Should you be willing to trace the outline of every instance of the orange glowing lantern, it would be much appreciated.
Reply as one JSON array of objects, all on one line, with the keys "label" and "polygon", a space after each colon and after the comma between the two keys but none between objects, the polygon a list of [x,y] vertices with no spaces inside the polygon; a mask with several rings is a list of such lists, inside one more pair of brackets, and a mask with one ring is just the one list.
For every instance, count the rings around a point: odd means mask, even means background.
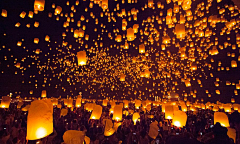
[{"label": "orange glowing lantern", "polygon": [[30,140],[35,140],[43,138],[49,135],[53,132],[53,106],[51,102],[51,100],[37,100],[32,102],[28,111],[27,124],[27,139]]},{"label": "orange glowing lantern", "polygon": [[45,4],[45,0],[35,0],[34,3],[34,10],[39,11],[43,11],[44,9]]}]

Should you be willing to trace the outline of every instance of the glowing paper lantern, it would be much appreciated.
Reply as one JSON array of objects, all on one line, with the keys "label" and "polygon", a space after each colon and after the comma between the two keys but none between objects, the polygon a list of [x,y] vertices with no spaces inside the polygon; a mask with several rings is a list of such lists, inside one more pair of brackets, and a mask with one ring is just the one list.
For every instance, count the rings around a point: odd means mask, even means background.
[{"label": "glowing paper lantern", "polygon": [[102,0],[102,9],[104,10],[108,9],[108,0]]},{"label": "glowing paper lantern", "polygon": [[232,68],[236,68],[237,66],[237,62],[234,60],[231,61],[231,66]]},{"label": "glowing paper lantern", "polygon": [[128,28],[127,31],[127,40],[129,41],[133,41],[135,39],[134,30],[132,28]]},{"label": "glowing paper lantern", "polygon": [[63,135],[63,137],[64,143],[69,144],[82,144],[84,143],[85,133],[82,131],[73,130],[70,130],[66,131]]},{"label": "glowing paper lantern", "polygon": [[108,100],[103,100],[102,106],[107,106],[108,102]]},{"label": "glowing paper lantern", "polygon": [[92,113],[90,117],[90,119],[100,119],[102,112],[102,107],[99,105],[94,105]]},{"label": "glowing paper lantern", "polygon": [[122,105],[116,105],[114,108],[113,116],[113,120],[120,121],[122,120]]},{"label": "glowing paper lantern", "polygon": [[78,65],[82,65],[80,66],[85,65],[86,65],[87,60],[87,56],[85,51],[80,51],[77,53]]},{"label": "glowing paper lantern", "polygon": [[175,30],[176,36],[177,38],[181,38],[185,37],[185,25],[183,24],[176,24]]},{"label": "glowing paper lantern", "polygon": [[124,108],[128,108],[129,102],[128,100],[123,100],[124,106]]},{"label": "glowing paper lantern", "polygon": [[182,127],[186,125],[187,120],[187,116],[185,112],[181,111],[174,111],[173,119],[173,123],[172,121],[173,125],[174,125],[178,127]]},{"label": "glowing paper lantern", "polygon": [[45,0],[35,0],[34,3],[34,10],[39,11],[43,11],[44,9],[45,4]]},{"label": "glowing paper lantern", "polygon": [[145,53],[145,46],[146,45],[143,44],[139,45],[139,53]]},{"label": "glowing paper lantern", "polygon": [[113,124],[111,120],[109,119],[104,119],[103,122],[104,127],[105,125],[104,132],[104,136],[111,136],[115,131],[113,127]]},{"label": "glowing paper lantern", "polygon": [[139,113],[137,112],[135,112],[132,117],[132,119],[134,123],[135,126],[136,124],[136,123],[140,117]]},{"label": "glowing paper lantern", "polygon": [[81,98],[77,98],[76,101],[75,106],[77,107],[81,107]]},{"label": "glowing paper lantern", "polygon": [[47,93],[46,90],[42,90],[41,96],[42,98],[46,98],[47,97]]},{"label": "glowing paper lantern", "polygon": [[225,112],[231,112],[232,105],[230,104],[224,104],[223,107]]},{"label": "glowing paper lantern", "polygon": [[57,6],[55,10],[56,15],[57,14],[60,14],[62,12],[62,8],[59,6]]},{"label": "glowing paper lantern", "polygon": [[122,74],[120,76],[120,81],[125,81],[125,76],[126,75]]},{"label": "glowing paper lantern", "polygon": [[214,123],[215,125],[218,121],[223,127],[229,127],[229,122],[228,117],[225,113],[221,112],[215,112],[214,115]]},{"label": "glowing paper lantern", "polygon": [[11,98],[7,96],[2,96],[1,107],[2,108],[9,108],[10,102],[11,102]]},{"label": "glowing paper lantern", "polygon": [[165,119],[173,119],[173,105],[166,105],[165,108]]},{"label": "glowing paper lantern", "polygon": [[2,10],[1,16],[3,17],[7,17],[7,10],[3,9]]},{"label": "glowing paper lantern", "polygon": [[135,108],[138,109],[139,109],[141,105],[141,101],[140,100],[136,100],[135,103]]},{"label": "glowing paper lantern", "polygon": [[40,139],[45,137],[53,132],[53,107],[51,101],[52,100],[37,100],[32,102],[28,111],[27,124],[27,139],[30,140],[35,140]]}]

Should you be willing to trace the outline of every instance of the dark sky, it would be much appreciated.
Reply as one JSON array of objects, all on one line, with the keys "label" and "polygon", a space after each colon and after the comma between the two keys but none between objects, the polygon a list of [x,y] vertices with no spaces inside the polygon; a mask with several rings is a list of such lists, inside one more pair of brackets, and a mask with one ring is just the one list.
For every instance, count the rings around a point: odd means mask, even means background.
[{"label": "dark sky", "polygon": [[[151,67],[152,77],[148,79],[144,78],[136,78],[136,75],[126,76],[126,82],[120,82],[117,76],[111,76],[110,74],[115,73],[113,69],[109,69],[106,75],[103,76],[104,66],[100,66],[99,70],[95,70],[94,66],[99,64],[100,58],[97,60],[92,60],[97,54],[88,50],[93,46],[98,53],[105,52],[114,59],[127,57],[127,53],[131,60],[132,56],[141,57],[134,45],[138,46],[143,41],[148,41],[149,35],[140,35],[140,31],[136,35],[136,39],[132,42],[127,42],[131,45],[128,50],[121,50],[116,47],[125,44],[124,37],[121,43],[117,43],[114,39],[114,29],[120,29],[119,34],[123,35],[127,32],[121,30],[122,18],[117,16],[123,8],[127,12],[134,8],[139,10],[137,21],[128,21],[127,29],[135,24],[139,24],[139,31],[151,26],[146,23],[142,24],[143,21],[152,16],[163,18],[167,16],[167,9],[174,7],[173,2],[169,4],[161,0],[154,0],[156,9],[147,8],[143,11],[141,8],[147,4],[147,0],[138,0],[138,3],[129,4],[125,0],[125,4],[119,3],[120,9],[116,13],[114,9],[119,2],[109,0],[109,10],[113,15],[117,22],[108,22],[107,16],[100,17],[100,13],[104,11],[95,3],[92,8],[89,8],[89,1],[81,1],[77,7],[74,0],[70,0],[68,7],[65,0],[46,0],[44,11],[34,15],[32,19],[28,17],[28,12],[33,10],[34,0],[0,0],[0,9],[7,9],[7,17],[0,17],[0,77],[1,81],[0,86],[0,95],[7,95],[11,92],[15,96],[19,95],[26,97],[32,96],[37,97],[41,96],[41,91],[46,89],[49,97],[59,97],[76,96],[79,92],[83,92],[83,97],[100,98],[107,94],[109,97],[116,96],[115,99],[121,99],[124,94],[127,99],[138,97],[141,91],[145,93],[140,97],[144,99],[156,92],[155,96],[163,97],[161,90],[167,89],[169,92],[173,86],[172,81],[177,81],[179,85],[175,87],[180,90],[175,91],[181,96],[185,91],[190,95],[190,91],[197,90],[197,99],[214,102],[218,100],[228,103],[233,96],[237,102],[240,102],[239,96],[234,96],[235,85],[226,86],[226,81],[237,83],[240,79],[239,68],[231,68],[231,60],[238,60],[239,52],[238,46],[234,51],[230,46],[221,50],[218,46],[219,54],[214,56],[208,55],[207,59],[202,61],[202,57],[196,54],[196,58],[199,62],[197,71],[193,72],[194,76],[190,76],[191,72],[187,72],[176,67],[180,72],[182,78],[186,74],[191,79],[195,77],[190,88],[185,86],[181,79],[173,77],[172,79],[162,78],[154,81],[153,76],[159,74],[164,76],[164,72],[174,73],[167,68],[163,71],[158,67]],[[149,52],[148,61],[142,63],[149,66],[153,64],[157,65],[158,58],[154,53],[165,53],[166,56],[169,51],[175,58],[174,62],[186,65],[189,64],[189,59],[180,60],[177,46],[171,43],[163,52],[158,44],[161,43],[164,32],[166,32],[171,38],[175,37],[173,32],[174,28],[168,28],[164,21],[159,25],[156,20],[152,23],[160,34],[159,41],[154,36],[154,43],[146,45],[146,50]],[[226,41],[232,44],[236,44],[236,34],[233,29],[230,34],[219,35],[221,30],[226,25],[223,23],[218,23],[214,29],[208,22],[208,28],[217,33],[208,38],[212,43],[217,36],[219,45],[223,45]],[[59,21],[56,20],[56,16],[52,7],[53,2],[57,6],[61,6],[63,15],[72,13],[71,8],[73,4],[77,12],[73,15],[74,22],[70,22],[68,33],[63,25],[67,18],[59,16]],[[78,43],[71,32],[71,28],[78,29],[77,23],[83,15],[90,22],[81,21],[81,26],[86,25],[85,35],[89,34],[89,40],[80,39],[83,44]],[[220,3],[213,2],[208,14],[203,9],[204,17],[216,15],[220,18],[217,7],[224,8],[226,4],[231,5],[234,3],[228,0],[224,0]],[[76,53],[81,50],[86,50],[89,58],[89,62],[86,66],[80,67],[73,66],[76,61]],[[198,17],[194,12],[200,2],[204,2],[207,6],[207,1],[195,0],[192,4],[191,9],[193,16],[197,16],[200,21],[203,17]],[[127,62],[123,60],[116,61],[115,59],[112,64],[116,64],[116,69],[122,69],[126,73],[134,73],[127,71],[121,61]],[[225,13],[221,15],[228,21],[234,18],[239,20],[239,14],[234,17],[230,17],[230,11],[226,8]],[[145,88],[153,89],[153,83],[162,83],[163,81],[167,82],[166,86],[161,85],[159,90],[156,89],[150,92]],[[205,47],[201,46],[196,37],[191,40],[195,43],[195,47],[200,47],[205,54],[209,54],[208,50],[204,52]],[[219,61],[221,61],[223,67],[230,67],[230,71],[217,71]],[[190,48],[186,45],[189,41],[187,38],[182,41],[176,40],[182,47],[186,46],[187,50]],[[95,24],[95,19],[91,18],[90,11],[100,20],[98,25]],[[214,83],[216,78],[220,78],[219,87],[215,87]],[[18,17],[23,10],[27,13],[25,18]],[[214,68],[210,70],[204,65],[210,62]],[[157,8],[157,2],[164,4],[164,9]],[[105,25],[108,32],[102,32],[101,23]],[[23,69],[16,68],[15,62],[20,62]],[[107,79],[114,77],[110,83],[104,82],[103,77]],[[70,61],[71,64],[66,64],[66,61],[58,62],[61,58]],[[33,44],[34,38],[39,38],[39,44]],[[201,80],[203,87],[199,87],[197,83],[197,79]],[[129,83],[135,86],[132,90],[127,89]],[[50,38],[50,42],[46,42],[44,39],[47,34]],[[39,22],[39,28],[34,27],[34,21]],[[229,57],[226,53],[235,53],[235,57]],[[76,75],[76,70],[85,74],[82,76]],[[204,90],[208,90],[212,96],[210,99]],[[103,47],[96,47],[95,40],[98,44],[103,43]],[[23,40],[21,47],[17,46],[17,42]],[[43,87],[44,81],[44,77],[48,79],[45,87]],[[108,37],[109,31],[113,35],[113,40]],[[67,33],[67,37],[63,40],[62,33]],[[62,45],[62,41],[69,43],[66,47]],[[216,89],[221,91],[220,96],[215,93]],[[188,24],[194,24],[196,20],[190,20]],[[118,86],[117,89],[111,90],[112,85]],[[17,22],[21,23],[20,27],[14,27]],[[94,70],[95,76],[87,75]],[[33,51],[40,49],[41,53],[37,54]],[[170,59],[165,56],[163,61],[170,61]],[[65,73],[60,76],[53,76],[53,74]],[[71,82],[67,82],[67,77],[71,77]],[[30,90],[33,90],[33,95],[28,94]],[[30,28],[26,28],[27,23],[31,25]],[[163,12],[163,16],[159,16],[159,12]],[[213,73],[214,77],[210,78],[210,73]],[[196,100],[189,96],[188,100]],[[94,79],[101,81],[93,83]],[[142,84],[136,84],[135,79],[137,79],[137,83],[142,82]],[[52,17],[48,17],[49,13],[52,13]],[[214,63],[209,61],[214,58]],[[85,8],[88,8],[88,12],[85,12]],[[175,15],[179,20],[179,14]],[[98,35],[103,38],[99,40]],[[87,43],[88,49],[84,47]],[[184,14],[184,10],[179,10]],[[240,13],[236,9],[235,13]],[[164,27],[159,30],[159,26]],[[97,32],[93,31],[97,27]],[[135,71],[135,67],[130,68]],[[191,30],[195,31],[194,26]],[[106,51],[107,46],[110,50]],[[124,18],[128,20],[129,16]],[[20,61],[25,58],[24,62]],[[167,30],[163,30],[166,26]],[[68,47],[72,44],[72,48]],[[113,48],[109,48],[112,44]],[[22,72],[25,67],[27,69]],[[137,91],[136,95],[133,91]],[[231,38],[228,41],[227,37]],[[155,49],[152,52],[151,48]],[[37,84],[37,89],[34,85]],[[61,88],[64,87],[65,91]]]}]

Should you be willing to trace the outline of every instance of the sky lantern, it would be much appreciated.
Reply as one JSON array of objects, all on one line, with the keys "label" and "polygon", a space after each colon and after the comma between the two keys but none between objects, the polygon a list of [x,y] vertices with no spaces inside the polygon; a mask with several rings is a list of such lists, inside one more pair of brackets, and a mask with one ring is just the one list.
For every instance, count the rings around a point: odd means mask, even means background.
[{"label": "sky lantern", "polygon": [[75,102],[76,107],[81,107],[81,98],[78,97],[76,100],[76,104]]},{"label": "sky lantern", "polygon": [[45,4],[45,0],[35,0],[34,3],[34,10],[39,11],[43,11],[44,9]]},{"label": "sky lantern", "polygon": [[10,103],[11,101],[11,97],[7,96],[2,96],[1,106],[0,104],[1,108],[9,108]]},{"label": "sky lantern", "polygon": [[139,113],[137,112],[135,112],[132,117],[132,119],[134,123],[135,126],[136,124],[136,123],[140,117]]},{"label": "sky lantern", "polygon": [[45,41],[49,41],[50,39],[50,38],[47,34],[45,37]]},{"label": "sky lantern", "polygon": [[178,127],[184,127],[186,124],[187,120],[187,116],[185,112],[181,111],[174,111],[173,119],[173,123],[172,121],[173,125],[174,125]]},{"label": "sky lantern", "polygon": [[173,119],[173,113],[174,109],[173,111],[173,105],[166,105],[165,108],[165,119]]},{"label": "sky lantern", "polygon": [[90,115],[90,119],[96,119],[96,120],[100,119],[102,112],[102,106],[98,105],[94,105],[91,116]]},{"label": "sky lantern", "polygon": [[146,45],[143,44],[139,45],[139,53],[145,53],[145,46]]},{"label": "sky lantern", "polygon": [[137,33],[138,32],[139,24],[134,24],[133,27],[134,33]]},{"label": "sky lantern", "polygon": [[112,119],[117,121],[121,121],[122,119],[122,107],[123,109],[122,105],[117,105],[114,107],[113,118]]},{"label": "sky lantern", "polygon": [[153,0],[148,0],[148,7],[151,8],[152,8],[154,4]]},{"label": "sky lantern", "polygon": [[27,139],[30,140],[35,140],[43,138],[49,135],[53,132],[53,107],[51,101],[52,100],[37,100],[32,102],[28,111],[27,124]]},{"label": "sky lantern", "polygon": [[102,9],[104,10],[108,9],[108,0],[102,0]]},{"label": "sky lantern", "polygon": [[230,126],[229,123],[228,117],[225,113],[221,112],[215,112],[214,115],[214,123],[215,125],[218,121],[221,125],[221,126],[225,127],[229,127]]},{"label": "sky lantern", "polygon": [[121,74],[120,77],[120,81],[125,81],[125,74]]},{"label": "sky lantern", "polygon": [[133,41],[135,38],[134,32],[133,28],[128,28],[127,31],[127,40],[129,41]]},{"label": "sky lantern", "polygon": [[39,43],[39,39],[38,38],[34,38],[34,43],[37,44]]},{"label": "sky lantern", "polygon": [[147,69],[145,69],[144,74],[145,77],[148,78],[150,77],[150,71]]},{"label": "sky lantern", "polygon": [[141,100],[136,100],[135,103],[135,108],[138,109],[140,108],[141,104]]},{"label": "sky lantern", "polygon": [[62,8],[63,7],[57,6],[55,10],[56,15],[57,14],[60,14],[62,12]]},{"label": "sky lantern", "polygon": [[232,105],[230,104],[224,104],[223,107],[225,112],[231,112]]},{"label": "sky lantern", "polygon": [[185,37],[185,25],[183,24],[176,24],[175,30],[176,36],[177,38],[181,38]]},{"label": "sky lantern", "polygon": [[237,66],[237,62],[234,60],[231,61],[231,66],[232,68],[236,68]]},{"label": "sky lantern", "polygon": [[3,17],[7,17],[7,10],[3,9],[2,10],[1,16]]},{"label": "sky lantern", "polygon": [[87,56],[85,51],[80,51],[77,53],[78,65],[81,66],[86,65],[87,60]]},{"label": "sky lantern", "polygon": [[104,119],[103,122],[102,122],[105,127],[104,130],[104,136],[111,136],[115,131],[113,127],[113,125],[112,120],[108,119]]},{"label": "sky lantern", "polygon": [[117,38],[116,36],[115,41],[120,42],[122,41],[122,36],[121,35],[117,35]]},{"label": "sky lantern", "polygon": [[124,106],[124,108],[128,108],[129,102],[128,100],[123,100]]},{"label": "sky lantern", "polygon": [[42,98],[46,98],[47,96],[47,91],[46,90],[42,90],[41,96]]},{"label": "sky lantern", "polygon": [[167,17],[166,15],[166,24],[168,25],[172,24],[172,17],[168,15]]},{"label": "sky lantern", "polygon": [[68,101],[67,106],[68,108],[72,108],[73,104],[73,99],[67,99]]},{"label": "sky lantern", "polygon": [[233,109],[236,111],[238,111],[240,105],[235,103],[234,105],[233,103]]},{"label": "sky lantern", "polygon": [[104,101],[103,99],[102,106],[107,106],[108,102],[109,101],[105,99]]}]

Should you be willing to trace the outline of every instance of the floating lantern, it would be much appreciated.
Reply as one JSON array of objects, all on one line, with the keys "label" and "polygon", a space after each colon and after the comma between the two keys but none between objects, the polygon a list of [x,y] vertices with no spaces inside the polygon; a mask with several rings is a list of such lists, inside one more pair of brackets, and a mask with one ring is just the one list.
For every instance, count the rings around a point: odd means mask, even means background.
[{"label": "floating lantern", "polygon": [[42,90],[41,97],[43,98],[47,97],[47,94],[46,90]]},{"label": "floating lantern", "polygon": [[125,76],[126,75],[122,74],[120,76],[120,81],[125,81]]},{"label": "floating lantern", "polygon": [[11,102],[11,98],[7,96],[2,96],[1,106],[0,104],[1,108],[9,108],[10,102]]},{"label": "floating lantern", "polygon": [[86,52],[84,51],[80,51],[77,53],[78,65],[83,66],[81,65],[86,65],[87,59]]},{"label": "floating lantern", "polygon": [[108,100],[103,100],[102,106],[107,106],[108,102]]},{"label": "floating lantern", "polygon": [[109,119],[104,119],[103,121],[104,127],[105,125],[104,132],[104,136],[111,136],[115,131],[113,128],[113,124],[111,120]]},{"label": "floating lantern", "polygon": [[173,119],[173,105],[166,105],[165,108],[165,119]]},{"label": "floating lantern", "polygon": [[123,109],[122,105],[117,105],[114,107],[113,118],[112,119],[117,121],[121,121],[122,119],[122,107]]},{"label": "floating lantern", "polygon": [[1,16],[3,17],[7,17],[7,10],[3,9],[2,10]]},{"label": "floating lantern", "polygon": [[172,121],[173,125],[174,125],[178,127],[184,127],[186,124],[187,120],[187,116],[185,112],[181,111],[174,111],[173,119],[173,123]]},{"label": "floating lantern", "polygon": [[108,9],[108,0],[102,0],[102,9],[104,10]]},{"label": "floating lantern", "polygon": [[229,123],[228,117],[225,113],[221,112],[215,112],[214,115],[214,123],[215,125],[218,121],[223,127],[229,127],[230,126]]},{"label": "floating lantern", "polygon": [[181,38],[185,37],[185,25],[183,24],[176,24],[175,30],[176,36],[177,38]]},{"label": "floating lantern", "polygon": [[56,15],[57,14],[60,14],[62,12],[62,8],[59,6],[57,6],[55,10]]},{"label": "floating lantern", "polygon": [[34,10],[39,11],[43,11],[44,9],[45,4],[45,0],[35,0],[34,3]]},{"label": "floating lantern", "polygon": [[231,66],[232,68],[236,68],[237,66],[237,62],[234,60],[231,61]]},{"label": "floating lantern", "polygon": [[139,45],[139,53],[145,53],[145,46],[146,45],[143,44]]},{"label": "floating lantern", "polygon": [[134,123],[135,126],[136,124],[136,123],[140,117],[139,113],[135,112],[132,117],[132,119]]},{"label": "floating lantern", "polygon": [[76,100],[76,104],[75,102],[76,107],[81,107],[81,98],[78,97]]},{"label": "floating lantern", "polygon": [[128,28],[127,31],[127,40],[129,41],[133,41],[135,39],[134,30],[132,28]]},{"label": "floating lantern", "polygon": [[52,104],[50,100],[37,100],[32,102],[30,107],[28,111],[27,124],[27,139],[30,140],[35,140],[43,138],[49,135],[53,132],[53,108]]},{"label": "floating lantern", "polygon": [[102,112],[102,107],[99,105],[94,105],[92,113],[90,117],[90,119],[96,119],[96,120],[100,119]]},{"label": "floating lantern", "polygon": [[141,105],[141,101],[140,100],[136,100],[135,103],[135,108],[138,109],[139,109]]}]

